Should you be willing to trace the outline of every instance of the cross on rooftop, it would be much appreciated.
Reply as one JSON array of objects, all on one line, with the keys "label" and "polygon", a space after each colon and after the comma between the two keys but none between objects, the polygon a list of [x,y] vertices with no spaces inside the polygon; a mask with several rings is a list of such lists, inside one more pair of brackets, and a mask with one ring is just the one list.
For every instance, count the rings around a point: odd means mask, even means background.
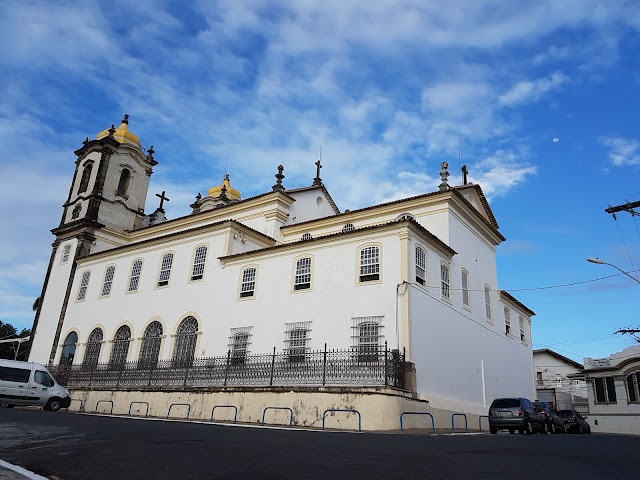
[{"label": "cross on rooftop", "polygon": [[170,199],[169,198],[165,196],[166,191],[163,191],[162,194],[156,194],[156,196],[160,198],[160,203],[159,210],[164,211],[163,208],[163,204],[166,199],[166,201],[170,201]]}]

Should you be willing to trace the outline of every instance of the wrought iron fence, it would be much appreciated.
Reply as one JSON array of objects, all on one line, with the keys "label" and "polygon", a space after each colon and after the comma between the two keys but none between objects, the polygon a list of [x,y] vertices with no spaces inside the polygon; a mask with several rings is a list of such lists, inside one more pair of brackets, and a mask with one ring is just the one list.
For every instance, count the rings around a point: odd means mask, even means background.
[{"label": "wrought iron fence", "polygon": [[92,365],[74,365],[70,366],[54,365],[48,367],[60,384],[70,387],[103,387],[121,389],[136,387],[174,388],[185,387],[239,386],[294,386],[298,385],[337,386],[391,386],[404,389],[404,352],[389,350],[385,342],[385,350],[360,352],[356,350],[327,350],[326,343],[324,350],[289,353],[277,353],[275,347],[271,354],[248,354],[243,357],[234,357],[230,351],[224,356],[195,358],[186,365],[184,361],[163,360],[151,365],[146,362],[133,361],[118,365],[103,363]]}]

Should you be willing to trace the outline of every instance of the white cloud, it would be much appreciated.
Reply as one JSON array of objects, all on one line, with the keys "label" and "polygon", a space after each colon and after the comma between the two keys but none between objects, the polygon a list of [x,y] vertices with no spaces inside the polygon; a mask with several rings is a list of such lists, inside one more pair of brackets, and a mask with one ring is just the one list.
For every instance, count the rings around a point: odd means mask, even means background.
[{"label": "white cloud", "polygon": [[563,72],[555,72],[547,78],[541,78],[531,81],[522,81],[517,83],[505,93],[498,98],[501,105],[510,106],[520,105],[528,102],[535,101],[539,99],[546,94],[558,88],[570,80]]},{"label": "white cloud", "polygon": [[636,140],[619,137],[604,136],[599,138],[600,143],[610,149],[609,154],[609,159],[614,166],[635,165],[640,164],[640,142]]}]

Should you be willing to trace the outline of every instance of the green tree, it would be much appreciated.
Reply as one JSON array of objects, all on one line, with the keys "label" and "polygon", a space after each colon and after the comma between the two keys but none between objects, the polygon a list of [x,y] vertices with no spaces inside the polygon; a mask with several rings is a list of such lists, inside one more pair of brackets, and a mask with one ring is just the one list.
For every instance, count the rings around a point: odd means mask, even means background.
[{"label": "green tree", "polygon": [[[19,348],[17,359],[27,361],[28,342],[19,343],[17,342],[8,342],[6,343],[0,343],[0,358],[7,359],[12,359],[16,358],[16,348]],[[25,337],[30,335],[30,329],[22,329],[19,333],[13,325],[0,321],[0,340]]]}]

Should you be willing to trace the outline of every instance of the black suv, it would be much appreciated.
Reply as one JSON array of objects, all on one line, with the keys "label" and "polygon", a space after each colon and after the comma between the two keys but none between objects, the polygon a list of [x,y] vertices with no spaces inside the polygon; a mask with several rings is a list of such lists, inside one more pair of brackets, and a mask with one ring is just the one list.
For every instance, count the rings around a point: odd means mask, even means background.
[{"label": "black suv", "polygon": [[571,433],[569,432],[584,434],[582,433],[590,434],[591,430],[590,426],[584,417],[581,416],[577,411],[573,410],[560,410],[559,413],[564,422],[563,427],[563,431],[566,433]]},{"label": "black suv", "polygon": [[559,414],[554,407],[544,402],[532,402],[537,413],[542,415],[545,421],[545,433],[560,433],[564,431],[564,419]]},{"label": "black suv", "polygon": [[491,434],[496,434],[498,430],[508,430],[512,435],[517,429],[520,434],[531,434],[537,431],[544,431],[547,425],[547,421],[542,414],[537,412],[532,402],[525,398],[498,398],[493,401],[489,410],[489,425]]}]

